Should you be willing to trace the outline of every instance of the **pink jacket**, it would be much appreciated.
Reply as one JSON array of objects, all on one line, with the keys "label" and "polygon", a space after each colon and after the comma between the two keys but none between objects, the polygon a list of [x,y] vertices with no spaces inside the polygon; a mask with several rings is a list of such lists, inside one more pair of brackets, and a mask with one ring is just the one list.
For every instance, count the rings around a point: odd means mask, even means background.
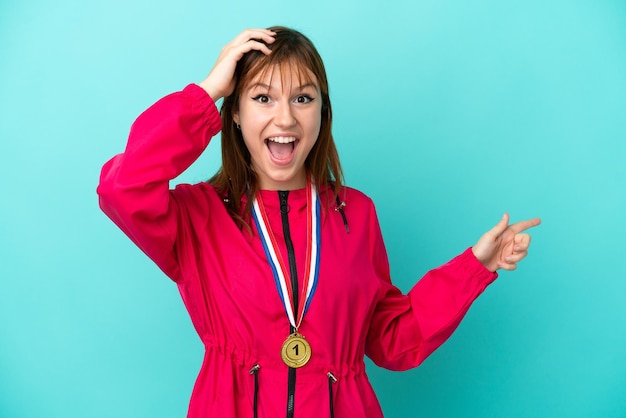
[{"label": "pink jacket", "polygon": [[[281,346],[289,334],[289,323],[256,229],[251,233],[238,228],[225,209],[222,198],[210,184],[180,185],[170,191],[169,182],[191,165],[221,128],[220,116],[211,98],[197,85],[189,85],[182,91],[163,98],[143,113],[133,125],[125,152],[116,156],[104,165],[98,190],[102,210],[176,283],[194,326],[206,349],[204,361],[191,396],[188,417],[252,417],[256,390],[258,416],[268,418],[284,416],[287,406],[287,386],[288,368],[280,358]],[[446,264],[427,273],[406,296],[391,283],[387,256],[373,203],[366,195],[347,187],[343,196],[350,233],[346,231],[341,214],[334,210],[334,203],[325,207],[322,224],[320,277],[316,292],[300,329],[312,347],[312,357],[308,364],[296,370],[294,417],[329,417],[331,400],[337,417],[382,417],[382,411],[365,372],[364,356],[368,355],[377,365],[394,370],[404,370],[417,366],[451,335],[475,299],[497,276],[485,269],[469,249]],[[303,276],[306,241],[306,199],[304,189],[289,192],[289,224],[300,282]],[[287,256],[277,192],[260,191],[271,225],[285,260]],[[328,189],[319,190],[321,202],[328,202]],[[338,379],[329,383],[328,371]]]}]

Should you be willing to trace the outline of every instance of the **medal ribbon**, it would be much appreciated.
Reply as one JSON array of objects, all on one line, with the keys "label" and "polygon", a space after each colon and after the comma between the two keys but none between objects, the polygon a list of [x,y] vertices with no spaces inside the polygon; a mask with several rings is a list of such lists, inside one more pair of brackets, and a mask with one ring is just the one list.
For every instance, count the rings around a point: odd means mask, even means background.
[{"label": "medal ribbon", "polygon": [[299,298],[298,318],[294,315],[293,292],[286,264],[285,264],[270,225],[262,200],[259,195],[254,199],[252,215],[260,235],[264,250],[272,271],[277,289],[287,315],[291,324],[296,330],[300,327],[301,323],[316,290],[319,273],[320,245],[321,224],[320,217],[320,205],[315,186],[309,178],[306,185],[307,201],[307,243],[305,267],[305,274],[302,292],[303,297]]}]

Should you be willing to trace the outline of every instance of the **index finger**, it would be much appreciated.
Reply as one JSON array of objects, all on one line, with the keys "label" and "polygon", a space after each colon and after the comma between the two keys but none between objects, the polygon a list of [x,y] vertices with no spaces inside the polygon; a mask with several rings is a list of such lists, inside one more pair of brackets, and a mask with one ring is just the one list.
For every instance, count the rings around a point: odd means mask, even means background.
[{"label": "index finger", "polygon": [[509,227],[512,232],[517,233],[521,232],[538,225],[542,222],[540,218],[534,218],[532,219],[518,222],[514,224],[510,225],[510,227]]}]

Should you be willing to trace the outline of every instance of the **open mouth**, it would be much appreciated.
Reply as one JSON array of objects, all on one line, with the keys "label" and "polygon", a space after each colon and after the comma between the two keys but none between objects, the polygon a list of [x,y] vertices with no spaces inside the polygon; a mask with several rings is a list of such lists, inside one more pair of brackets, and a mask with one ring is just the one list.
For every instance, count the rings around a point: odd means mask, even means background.
[{"label": "open mouth", "polygon": [[272,157],[276,160],[281,161],[285,161],[290,160],[296,147],[297,141],[295,137],[279,136],[281,137],[271,137],[266,139],[265,143]]}]

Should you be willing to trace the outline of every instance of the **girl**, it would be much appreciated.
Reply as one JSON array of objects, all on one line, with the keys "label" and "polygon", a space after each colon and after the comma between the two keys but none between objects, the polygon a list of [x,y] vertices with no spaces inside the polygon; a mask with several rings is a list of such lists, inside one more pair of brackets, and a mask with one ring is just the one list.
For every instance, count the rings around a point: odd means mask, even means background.
[{"label": "girl", "polygon": [[[98,190],[102,210],[176,283],[205,349],[204,361],[192,393],[188,417],[358,417],[382,417],[382,412],[365,372],[364,355],[368,355],[377,365],[397,371],[416,367],[451,335],[477,296],[496,278],[496,269],[512,270],[526,256],[531,237],[521,232],[540,223],[538,218],[510,225],[507,214],[474,245],[448,263],[427,273],[405,296],[390,281],[388,261],[374,206],[367,196],[342,184],[342,172],[331,131],[332,111],[324,65],[312,43],[299,32],[281,27],[246,30],[226,45],[206,80],[161,99],[141,115],[132,126],[126,150],[104,165]],[[169,182],[189,167],[221,129],[222,167],[209,182],[169,189]],[[222,97],[221,117],[214,103]]]}]

